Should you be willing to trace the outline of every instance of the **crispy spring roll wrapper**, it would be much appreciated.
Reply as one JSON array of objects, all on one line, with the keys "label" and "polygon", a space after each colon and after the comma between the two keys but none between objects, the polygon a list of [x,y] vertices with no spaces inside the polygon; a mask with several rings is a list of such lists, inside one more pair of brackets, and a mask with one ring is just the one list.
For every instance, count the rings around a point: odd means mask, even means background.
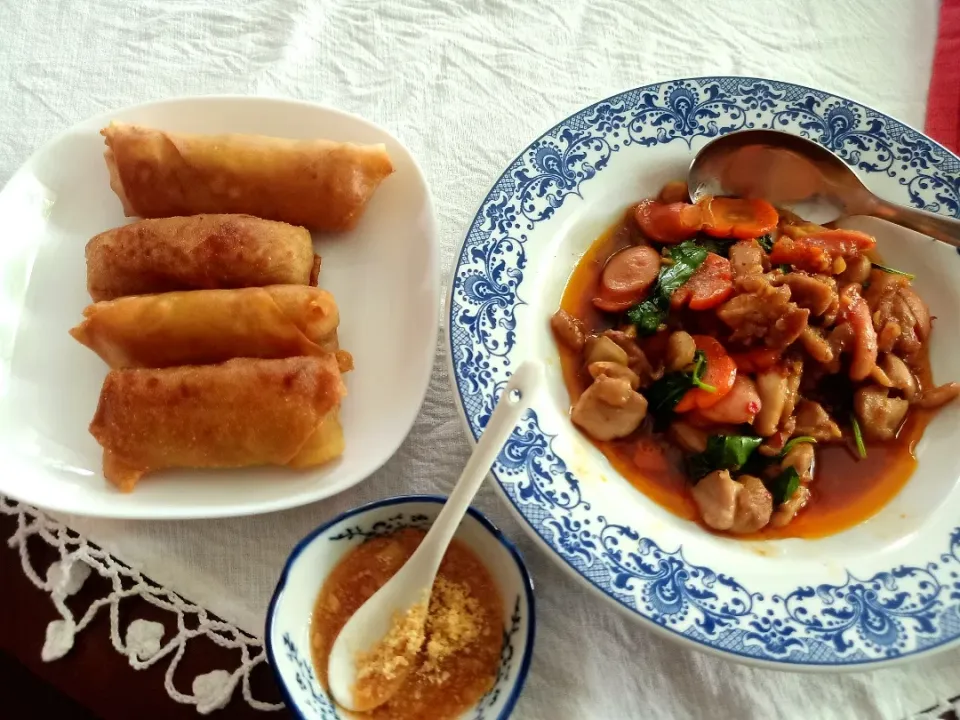
[{"label": "crispy spring roll wrapper", "polygon": [[394,171],[384,145],[359,145],[322,140],[295,140],[253,135],[195,135],[169,132],[115,122],[100,132],[106,139],[105,159],[110,173],[110,185],[123,204],[126,215],[152,218],[203,213],[244,213],[330,232],[349,230],[356,224],[371,196],[382,181]]},{"label": "crispy spring roll wrapper", "polygon": [[[331,293],[318,288],[299,285],[281,285],[269,287],[226,290],[204,290],[125,297],[88,306],[84,311],[85,320],[69,332],[74,338],[94,351],[112,368],[139,367],[161,368],[177,365],[212,364],[238,357],[279,358],[306,355],[318,356],[338,351],[338,308]],[[348,354],[340,350],[346,372]]]},{"label": "crispy spring roll wrapper", "polygon": [[155,220],[144,220],[103,232],[91,239],[86,246],[87,287],[93,301],[110,300],[121,296],[182,290],[249,287],[279,284],[315,285],[320,267],[320,258],[314,254],[310,233],[304,228],[244,215],[198,215],[191,217],[173,217]]},{"label": "crispy spring roll wrapper", "polygon": [[342,454],[344,442],[339,416],[340,401],[346,392],[335,356],[329,355],[269,360],[241,358],[217,365],[148,369],[111,370],[106,377],[90,431],[103,448],[104,477],[122,491],[129,492],[145,473],[172,468],[236,468],[266,464],[302,468],[326,463]]}]

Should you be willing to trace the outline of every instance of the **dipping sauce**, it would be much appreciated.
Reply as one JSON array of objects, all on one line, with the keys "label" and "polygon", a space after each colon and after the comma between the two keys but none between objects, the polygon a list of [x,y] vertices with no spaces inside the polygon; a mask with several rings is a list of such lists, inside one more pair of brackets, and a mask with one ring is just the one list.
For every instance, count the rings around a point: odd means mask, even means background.
[{"label": "dipping sauce", "polygon": [[[477,556],[463,543],[453,540],[444,557],[432,592],[427,616],[425,637],[415,637],[404,632],[404,618],[396,618],[388,639],[397,649],[396,657],[385,656],[381,645],[360,662],[377,662],[379,673],[388,678],[395,672],[410,673],[389,701],[369,712],[353,713],[354,717],[381,720],[443,720],[457,717],[477,702],[494,684],[501,650],[504,627],[502,601],[492,577]],[[353,613],[397,572],[418,547],[426,532],[414,529],[404,529],[390,535],[370,539],[349,552],[332,571],[318,597],[311,621],[311,648],[316,674],[322,685],[327,688],[327,663],[334,640]],[[409,672],[407,648],[411,642],[420,646],[413,662],[415,669]]]}]

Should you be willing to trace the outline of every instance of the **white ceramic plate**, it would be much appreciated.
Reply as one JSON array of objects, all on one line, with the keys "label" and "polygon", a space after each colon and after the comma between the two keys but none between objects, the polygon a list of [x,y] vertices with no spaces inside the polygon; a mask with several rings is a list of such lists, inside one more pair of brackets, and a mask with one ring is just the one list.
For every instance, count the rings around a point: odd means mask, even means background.
[{"label": "white ceramic plate", "polygon": [[[436,344],[438,295],[438,241],[431,194],[419,166],[403,145],[387,131],[363,119],[323,106],[285,100],[237,97],[203,97],[159,102],[112,112],[79,124],[37,151],[0,192],[0,213],[5,229],[0,256],[0,492],[46,508],[82,514],[132,518],[182,518],[226,516],[274,511],[321,499],[352,486],[380,467],[400,445],[417,415],[429,381]],[[90,300],[85,287],[84,247],[90,236],[128,221],[109,185],[99,130],[112,120],[196,133],[251,133],[293,138],[323,137],[335,140],[386,144],[396,170],[377,190],[356,230],[337,237],[313,237],[323,263],[318,284],[334,293],[341,311],[340,343],[354,355],[356,370],[345,377],[349,393],[341,408],[347,449],[341,459],[311,472],[264,468],[239,471],[170,471],[146,477],[130,495],[118,492],[102,478],[100,447],[87,431],[107,368],[101,360],[67,335]]]},{"label": "white ceramic plate", "polygon": [[[634,89],[582,109],[530,144],[496,181],[469,228],[454,271],[448,305],[451,376],[471,437],[479,437],[497,395],[516,364],[532,356],[548,363],[548,385],[503,451],[493,472],[509,502],[553,558],[607,600],[670,637],[731,658],[794,670],[836,670],[888,664],[960,642],[960,406],[949,406],[931,423],[916,450],[920,465],[905,489],[873,519],[824,539],[751,542],[715,536],[669,513],[631,486],[568,420],[569,402],[548,320],[581,253],[636,200],[655,194],[665,181],[683,177],[695,153],[712,137],[740,129],[770,127],[806,136],[833,150],[854,167],[868,186],[891,200],[954,216],[960,214],[959,159],[919,132],[858,103],[806,87],[755,78],[707,77],[668,82]],[[934,373],[938,381],[960,380],[960,259],[954,249],[878,221],[855,219],[850,224],[869,224],[888,263],[917,275],[916,287],[937,317],[931,350]]]}]

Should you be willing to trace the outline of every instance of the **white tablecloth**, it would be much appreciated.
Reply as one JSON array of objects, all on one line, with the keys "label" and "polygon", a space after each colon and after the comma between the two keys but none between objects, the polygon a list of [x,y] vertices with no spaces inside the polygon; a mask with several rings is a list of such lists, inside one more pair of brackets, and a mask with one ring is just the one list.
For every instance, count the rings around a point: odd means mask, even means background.
[{"label": "white tablecloth", "polygon": [[[0,0],[0,182],[5,181],[38,145],[82,118],[132,103],[187,94],[232,93],[281,95],[319,101],[363,115],[393,130],[419,158],[435,193],[442,240],[442,272],[446,277],[467,222],[493,179],[529,140],[582,105],[630,87],[674,77],[713,74],[752,74],[802,83],[852,97],[921,127],[936,27],[936,0],[781,0],[777,2],[576,0],[538,4],[521,0],[392,0],[249,0],[245,2],[206,0],[93,0]],[[679,648],[626,619],[575,583],[532,545],[490,487],[476,501],[522,547],[538,587],[538,633],[535,659],[517,715],[523,718],[754,717],[901,718],[960,691],[960,653],[954,652],[903,667],[869,674],[810,676],[755,670]],[[193,522],[121,522],[68,517],[63,520],[144,573],[251,632],[261,634],[266,605],[283,560],[296,541],[319,522],[360,503],[396,493],[448,491],[467,455],[469,446],[456,415],[440,347],[426,402],[410,437],[384,468],[357,488],[329,501],[272,516]]]}]

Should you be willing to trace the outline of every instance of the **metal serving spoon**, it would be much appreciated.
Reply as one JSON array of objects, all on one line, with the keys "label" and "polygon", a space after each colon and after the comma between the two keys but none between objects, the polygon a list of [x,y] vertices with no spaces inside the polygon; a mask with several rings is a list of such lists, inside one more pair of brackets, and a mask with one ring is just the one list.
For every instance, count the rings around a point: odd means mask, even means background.
[{"label": "metal serving spoon", "polygon": [[331,693],[340,705],[350,711],[363,712],[371,710],[389,700],[414,668],[412,663],[374,691],[359,699],[356,693],[358,652],[369,652],[387,635],[397,614],[411,618],[418,624],[425,621],[425,613],[407,613],[421,603],[427,602],[442,558],[469,505],[523,413],[531,402],[541,381],[543,368],[537,360],[527,360],[518,367],[508,381],[476,447],[447,501],[418,548],[396,574],[361,606],[350,618],[337,636],[328,659],[328,682]]},{"label": "metal serving spoon", "polygon": [[689,193],[694,202],[706,195],[730,195],[764,199],[775,205],[789,209],[808,221],[823,224],[848,215],[873,216],[924,234],[955,247],[960,247],[960,221],[921,210],[895,204],[878,197],[865,187],[853,170],[833,153],[812,141],[788,133],[772,130],[746,130],[718,137],[703,147],[692,162],[688,175]]}]

